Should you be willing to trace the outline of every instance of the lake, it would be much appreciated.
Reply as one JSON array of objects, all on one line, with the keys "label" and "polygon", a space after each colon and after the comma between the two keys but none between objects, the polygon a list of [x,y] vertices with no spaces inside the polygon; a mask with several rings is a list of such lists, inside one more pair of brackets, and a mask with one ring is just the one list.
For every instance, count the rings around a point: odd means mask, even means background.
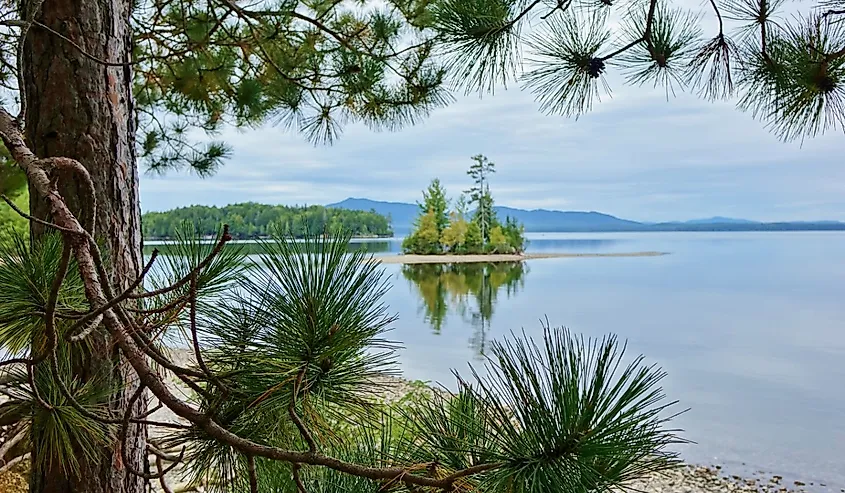
[{"label": "lake", "polygon": [[[523,328],[530,335],[541,335],[540,318],[583,334],[597,337],[611,332],[628,341],[629,355],[643,354],[669,372],[664,386],[670,398],[691,409],[675,423],[686,430],[685,437],[698,443],[682,449],[687,462],[724,465],[725,470],[745,474],[763,471],[828,486],[833,492],[845,487],[845,238],[843,232],[530,234],[529,252],[612,252],[663,251],[671,254],[659,257],[542,259],[518,265],[403,266],[384,265],[394,285],[386,300],[399,319],[391,336],[406,345],[399,358],[406,378],[436,381],[453,387],[452,367],[465,372],[469,361],[480,365],[479,356],[492,340]],[[399,250],[399,241],[383,242],[374,250],[386,255]]]},{"label": "lake", "polygon": [[[845,232],[753,232],[745,233],[639,233],[529,234],[531,252],[617,253],[661,250],[670,254],[656,257],[541,259],[517,264],[436,266],[384,265],[393,285],[385,300],[399,317],[389,337],[405,343],[399,357],[404,377],[441,383],[454,389],[453,367],[467,374],[467,362],[480,366],[492,340],[522,329],[529,335],[541,335],[540,319],[595,338],[612,332],[628,342],[629,356],[643,355],[669,372],[664,384],[668,396],[690,410],[675,421],[696,444],[683,447],[683,458],[690,463],[723,465],[726,472],[747,475],[763,472],[783,475],[787,486],[795,480],[816,484],[810,489],[839,492],[845,482]],[[378,255],[393,255],[401,250],[398,240],[356,240],[352,248],[364,248]]]}]

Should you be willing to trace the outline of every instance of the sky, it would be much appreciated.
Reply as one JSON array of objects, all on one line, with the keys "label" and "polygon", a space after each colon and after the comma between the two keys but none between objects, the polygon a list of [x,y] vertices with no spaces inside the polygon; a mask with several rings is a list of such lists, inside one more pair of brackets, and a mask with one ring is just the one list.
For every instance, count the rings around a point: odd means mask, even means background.
[{"label": "sky", "polygon": [[578,119],[542,114],[531,94],[516,87],[483,96],[459,96],[454,104],[436,111],[423,123],[395,132],[374,132],[361,125],[350,125],[332,146],[314,146],[301,135],[272,126],[248,130],[227,129],[218,137],[232,146],[235,154],[213,178],[202,179],[186,173],[141,177],[142,211],[157,211],[196,204],[221,206],[246,201],[274,204],[330,204],[353,196],[386,201],[415,202],[432,178],[440,178],[453,198],[471,185],[466,173],[473,155],[482,153],[495,163],[497,172],[489,184],[497,204],[529,209],[596,211],[638,221],[663,221],[722,216],[768,221],[791,220],[845,220],[845,139],[841,130],[800,143],[782,143],[749,114],[737,110],[732,102],[712,103],[682,92],[668,99],[664,88],[630,87],[611,77],[612,97],[595,104],[592,112]]}]

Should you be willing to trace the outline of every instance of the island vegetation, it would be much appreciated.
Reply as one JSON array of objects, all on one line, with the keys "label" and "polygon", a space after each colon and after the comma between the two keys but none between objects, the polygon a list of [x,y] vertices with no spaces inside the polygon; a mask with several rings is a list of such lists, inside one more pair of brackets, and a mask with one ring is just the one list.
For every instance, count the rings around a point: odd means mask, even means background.
[{"label": "island vegetation", "polygon": [[[435,178],[423,193],[423,200],[418,204],[420,213],[415,222],[413,230],[402,243],[403,252],[407,254],[424,255],[450,254],[455,255],[499,254],[521,254],[525,247],[524,227],[515,220],[508,216],[503,224],[498,218],[494,206],[494,200],[489,187],[489,175],[495,172],[495,164],[482,155],[472,156],[474,162],[467,173],[473,180],[473,186],[458,197],[454,207],[450,210],[446,191],[439,179]],[[469,208],[474,206],[474,210],[470,212]]]},{"label": "island vegetation", "polygon": [[145,239],[173,239],[185,222],[192,224],[199,236],[212,237],[218,233],[223,224],[228,224],[233,237],[239,239],[250,239],[265,238],[274,233],[299,238],[328,231],[344,231],[356,237],[392,237],[393,233],[390,226],[390,219],[373,211],[358,211],[320,206],[296,206],[270,205],[249,202],[219,207],[197,205],[175,209],[165,212],[147,212],[142,217],[142,228]]}]

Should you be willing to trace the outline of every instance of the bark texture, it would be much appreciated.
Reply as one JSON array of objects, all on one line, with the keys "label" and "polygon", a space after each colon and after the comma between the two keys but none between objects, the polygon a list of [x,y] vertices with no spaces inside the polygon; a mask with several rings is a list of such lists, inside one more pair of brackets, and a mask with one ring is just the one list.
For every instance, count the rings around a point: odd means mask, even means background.
[{"label": "bark texture", "polygon": [[[129,66],[108,66],[91,60],[71,44],[45,29],[33,25],[25,43],[24,66],[27,108],[26,115],[26,141],[38,157],[68,157],[78,160],[90,173],[96,189],[96,235],[104,244],[113,283],[125,288],[141,270],[141,245],[138,173],[134,147],[135,121],[131,90],[132,76]],[[113,63],[127,63],[131,60],[130,0],[45,0],[35,19],[72,40],[93,57]],[[121,456],[120,444],[115,442],[100,450],[98,460],[84,463],[81,477],[69,477],[58,468],[33,471],[31,491],[39,493],[143,493],[146,481],[127,473]],[[91,354],[79,355],[76,376],[84,381],[104,372],[126,389],[112,396],[110,406],[120,417],[137,385],[137,378],[129,365],[122,361],[116,346],[105,330],[99,330],[95,337],[88,337],[94,346]],[[77,217],[87,217],[94,205],[81,182],[69,174],[60,177],[60,191]],[[146,470],[146,430],[139,426],[130,430],[126,454],[137,470]],[[36,217],[50,218],[48,203],[38,199],[38,193],[31,193],[31,211]],[[146,399],[142,397],[137,404],[139,411],[146,408]],[[33,234],[38,235],[44,232],[34,225]]]}]

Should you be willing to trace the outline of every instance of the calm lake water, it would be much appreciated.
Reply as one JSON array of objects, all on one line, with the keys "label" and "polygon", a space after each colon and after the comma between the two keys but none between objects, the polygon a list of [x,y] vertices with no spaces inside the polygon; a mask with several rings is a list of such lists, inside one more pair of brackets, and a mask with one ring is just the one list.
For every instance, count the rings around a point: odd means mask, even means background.
[{"label": "calm lake water", "polygon": [[[530,234],[529,252],[616,252],[661,251],[670,255],[655,257],[545,259],[509,265],[404,266],[384,265],[393,285],[385,300],[399,318],[390,337],[405,344],[399,358],[405,377],[441,383],[454,389],[453,367],[467,375],[467,363],[481,365],[492,340],[523,329],[531,336],[541,336],[541,318],[585,335],[599,337],[612,332],[628,342],[628,356],[643,355],[669,372],[663,384],[670,399],[680,400],[679,409],[691,408],[674,423],[685,430],[685,437],[698,443],[682,448],[683,458],[691,463],[723,465],[726,472],[747,475],[765,473],[783,475],[790,487],[794,479],[814,484],[813,490],[838,492],[845,487],[845,232],[753,232],[745,233]],[[400,240],[364,240],[353,244],[379,255],[393,255],[400,251]]]},{"label": "calm lake water", "polygon": [[[469,361],[479,365],[480,355],[492,340],[523,328],[528,335],[541,335],[540,317],[592,337],[612,333],[628,341],[629,355],[643,354],[669,372],[664,384],[668,396],[690,410],[675,422],[695,444],[682,449],[688,462],[724,465],[726,471],[749,474],[761,471],[828,486],[833,492],[845,487],[845,232],[725,233],[532,234],[529,252],[610,252],[661,251],[671,253],[663,257],[542,259],[509,266],[415,266],[385,265],[394,285],[385,300],[400,317],[391,336],[406,345],[399,358],[406,378],[435,381],[453,387],[452,367],[465,372]],[[373,249],[385,254],[398,251],[399,243],[393,240]]]}]

